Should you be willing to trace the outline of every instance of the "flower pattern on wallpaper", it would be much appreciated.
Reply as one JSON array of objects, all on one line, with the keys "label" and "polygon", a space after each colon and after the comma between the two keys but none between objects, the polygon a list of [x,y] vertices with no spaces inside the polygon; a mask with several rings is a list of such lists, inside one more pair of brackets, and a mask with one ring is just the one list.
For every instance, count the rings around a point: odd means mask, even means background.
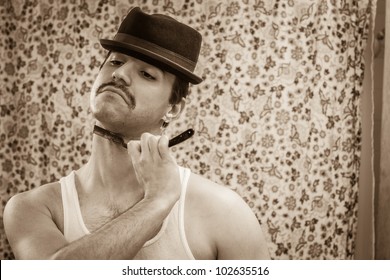
[{"label": "flower pattern on wallpaper", "polygon": [[[353,257],[356,232],[358,187],[361,135],[359,99],[361,94],[364,70],[364,55],[370,14],[369,1],[300,0],[278,1],[243,0],[237,1],[158,1],[80,0],[63,1],[50,0],[46,1],[0,1],[1,36],[0,93],[1,132],[0,137],[0,189],[3,207],[12,195],[58,179],[86,162],[90,153],[92,120],[89,110],[89,91],[105,54],[97,38],[112,37],[122,18],[132,6],[140,6],[146,12],[166,13],[196,28],[204,37],[199,64],[195,71],[205,79],[202,84],[192,87],[183,115],[167,129],[169,134],[176,134],[189,127],[193,127],[197,133],[192,139],[172,149],[179,163],[239,193],[257,216],[268,241],[271,255],[273,259],[349,259]],[[3,259],[14,258],[1,228],[0,248]]]}]

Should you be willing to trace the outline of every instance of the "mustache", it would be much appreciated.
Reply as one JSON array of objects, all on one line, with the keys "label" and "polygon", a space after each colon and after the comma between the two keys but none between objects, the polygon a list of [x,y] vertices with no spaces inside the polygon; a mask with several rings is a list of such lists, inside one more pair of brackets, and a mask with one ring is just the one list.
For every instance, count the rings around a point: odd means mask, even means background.
[{"label": "mustache", "polygon": [[98,87],[96,92],[99,94],[100,93],[104,90],[105,87],[110,86],[120,90],[128,97],[131,103],[132,108],[134,108],[136,106],[136,102],[134,96],[133,96],[125,85],[118,83],[114,81],[109,81],[111,82],[104,83],[102,84]]}]

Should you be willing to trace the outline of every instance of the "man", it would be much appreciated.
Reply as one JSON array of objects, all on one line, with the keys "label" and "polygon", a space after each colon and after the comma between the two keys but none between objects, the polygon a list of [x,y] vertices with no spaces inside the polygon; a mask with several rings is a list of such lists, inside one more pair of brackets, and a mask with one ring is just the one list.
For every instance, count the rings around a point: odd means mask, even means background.
[{"label": "man", "polygon": [[136,7],[126,16],[113,40],[104,39],[99,42],[110,51],[91,90],[90,104],[97,125],[122,137],[127,145],[127,150],[116,143],[96,135],[93,139],[91,156],[87,164],[60,180],[14,196],[7,204],[4,214],[4,223],[7,236],[16,258],[21,259],[269,259],[265,241],[256,217],[240,197],[231,190],[192,173],[187,169],[178,166],[168,150],[168,140],[166,136],[158,136],[166,125],[180,114],[183,109],[189,81],[195,85],[202,80],[193,73],[198,58],[201,42],[201,35],[193,29],[167,16],[146,14]]}]

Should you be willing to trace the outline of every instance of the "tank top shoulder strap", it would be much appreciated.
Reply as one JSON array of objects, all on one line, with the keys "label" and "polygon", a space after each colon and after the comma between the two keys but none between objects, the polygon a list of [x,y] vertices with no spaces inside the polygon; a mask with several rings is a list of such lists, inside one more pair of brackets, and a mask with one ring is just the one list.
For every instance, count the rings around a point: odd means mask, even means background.
[{"label": "tank top shoulder strap", "polygon": [[182,167],[179,167],[182,186],[182,187],[178,210],[179,211],[178,215],[179,221],[178,221],[180,237],[181,238],[181,242],[186,253],[189,259],[194,260],[196,260],[195,259],[190,248],[186,237],[185,228],[185,219],[184,215],[185,209],[185,201],[188,185],[188,183],[191,173],[190,169]]},{"label": "tank top shoulder strap", "polygon": [[64,222],[64,235],[66,240],[70,242],[80,238],[85,235],[90,234],[83,221],[80,208],[78,196],[75,184],[75,174],[73,170],[69,175],[60,179],[62,199],[63,206]]}]

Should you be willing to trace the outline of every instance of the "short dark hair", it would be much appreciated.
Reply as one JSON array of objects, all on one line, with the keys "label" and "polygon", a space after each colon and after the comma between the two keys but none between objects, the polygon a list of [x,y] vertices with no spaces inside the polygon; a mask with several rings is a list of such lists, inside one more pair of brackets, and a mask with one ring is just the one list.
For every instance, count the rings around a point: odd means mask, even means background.
[{"label": "short dark hair", "polygon": [[189,93],[189,82],[186,81],[177,76],[176,75],[174,83],[172,87],[171,98],[170,96],[169,102],[170,104],[175,105],[181,102],[182,99],[186,97]]},{"label": "short dark hair", "polygon": [[[189,82],[186,81],[179,77],[180,76],[175,75],[175,79],[174,83],[172,87],[171,98],[170,96],[169,102],[170,104],[175,105],[181,102],[182,99],[186,97],[189,93]],[[111,53],[111,51],[109,51],[106,56],[103,62],[100,66],[99,71],[100,71],[106,62],[109,57]]]}]

